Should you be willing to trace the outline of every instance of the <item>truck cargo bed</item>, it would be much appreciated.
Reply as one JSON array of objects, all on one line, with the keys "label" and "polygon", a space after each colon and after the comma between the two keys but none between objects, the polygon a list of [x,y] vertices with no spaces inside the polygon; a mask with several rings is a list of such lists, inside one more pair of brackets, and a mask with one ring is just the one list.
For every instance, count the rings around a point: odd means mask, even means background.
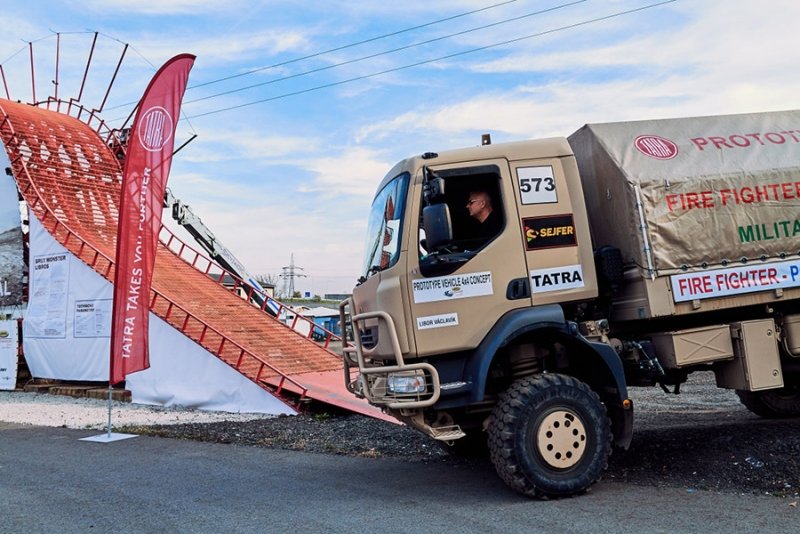
[{"label": "truck cargo bed", "polygon": [[632,320],[693,313],[755,304],[783,302],[800,297],[800,128],[800,110],[779,112],[587,125],[568,137],[580,170],[595,247],[610,245],[620,249],[627,267],[625,284],[614,300],[615,320]]}]

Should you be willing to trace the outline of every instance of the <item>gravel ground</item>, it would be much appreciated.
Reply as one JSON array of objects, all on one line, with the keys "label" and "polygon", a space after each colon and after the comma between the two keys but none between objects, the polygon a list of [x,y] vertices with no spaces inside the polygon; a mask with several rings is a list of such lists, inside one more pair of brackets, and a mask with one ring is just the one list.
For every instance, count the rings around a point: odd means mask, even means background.
[{"label": "gravel ground", "polygon": [[[16,391],[0,391],[0,422],[79,429],[106,429],[108,420],[108,404],[106,400],[62,396]],[[168,425],[201,423],[228,422],[232,424],[268,417],[260,414],[237,414],[165,408],[114,401],[112,405],[112,423],[115,429],[128,425]]]},{"label": "gravel ground", "polygon": [[[615,451],[604,479],[645,486],[683,487],[688,491],[715,490],[727,492],[772,494],[797,500],[800,495],[800,419],[765,420],[751,414],[741,405],[733,392],[716,388],[711,373],[697,373],[683,386],[681,395],[669,395],[657,388],[635,388],[630,392],[636,407],[635,439],[629,451]],[[386,457],[415,462],[486,463],[486,458],[463,458],[449,453],[436,442],[408,428],[362,416],[317,408],[307,414],[294,417],[268,417],[250,414],[231,414],[155,408],[114,402],[112,415],[115,431],[164,437],[367,457]],[[14,392],[0,394],[0,420],[14,423],[81,428],[104,429],[107,421],[106,401]]]}]

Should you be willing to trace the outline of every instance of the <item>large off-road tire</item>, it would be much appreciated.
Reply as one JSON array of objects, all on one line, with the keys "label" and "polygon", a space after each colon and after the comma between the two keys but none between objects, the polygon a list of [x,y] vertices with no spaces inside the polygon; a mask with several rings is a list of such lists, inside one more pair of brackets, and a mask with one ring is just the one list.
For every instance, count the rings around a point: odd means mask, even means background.
[{"label": "large off-road tire", "polygon": [[795,417],[800,416],[800,386],[796,385],[788,385],[782,388],[754,392],[739,390],[736,391],[741,403],[749,410],[755,414],[765,418],[778,418]]},{"label": "large off-road tire", "polygon": [[491,459],[500,478],[514,490],[531,497],[562,497],[582,492],[599,479],[606,467],[611,450],[611,424],[605,408],[597,395],[585,384],[572,377],[558,374],[543,374],[524,378],[514,383],[500,398],[494,410],[489,431],[489,445]]}]

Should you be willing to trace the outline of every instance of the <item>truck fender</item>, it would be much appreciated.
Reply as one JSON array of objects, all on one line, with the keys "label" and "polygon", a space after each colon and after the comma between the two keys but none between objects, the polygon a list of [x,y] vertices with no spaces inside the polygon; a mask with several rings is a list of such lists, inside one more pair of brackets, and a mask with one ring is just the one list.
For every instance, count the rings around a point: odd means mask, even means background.
[{"label": "truck fender", "polygon": [[[597,391],[607,403],[613,423],[616,445],[628,448],[632,435],[633,414],[632,407],[628,398],[623,364],[619,356],[611,346],[601,343],[591,342],[579,334],[576,324],[566,321],[562,308],[558,305],[546,305],[514,310],[504,315],[488,333],[466,363],[464,375],[472,385],[470,393],[470,403],[476,403],[484,400],[489,371],[497,351],[509,344],[522,335],[533,331],[548,330],[550,334],[563,339],[573,346],[582,347],[581,354],[599,357],[607,370],[616,392],[612,398],[608,391]],[[628,407],[623,410],[623,401],[628,401]]]},{"label": "truck fender", "polygon": [[608,390],[598,392],[606,405],[611,419],[615,445],[621,448],[628,449],[633,438],[633,403],[628,397],[623,364],[617,352],[610,346],[606,344],[589,341],[580,334],[575,323],[570,323],[571,332],[578,342],[585,345],[595,354],[601,358],[609,372],[614,383],[615,394]]},{"label": "truck fender", "polygon": [[466,364],[465,375],[473,385],[471,392],[471,402],[479,402],[484,400],[485,389],[489,370],[495,355],[498,351],[518,337],[529,332],[545,329],[556,330],[564,334],[568,334],[568,326],[564,316],[563,309],[558,305],[543,305],[513,310],[500,318],[473,353]]}]

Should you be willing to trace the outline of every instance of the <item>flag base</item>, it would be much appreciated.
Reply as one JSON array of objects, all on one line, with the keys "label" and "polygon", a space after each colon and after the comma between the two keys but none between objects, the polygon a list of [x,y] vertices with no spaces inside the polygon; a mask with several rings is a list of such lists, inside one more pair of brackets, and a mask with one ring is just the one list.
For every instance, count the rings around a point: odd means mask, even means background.
[{"label": "flag base", "polygon": [[81,441],[88,441],[93,442],[106,443],[128,439],[138,437],[138,435],[134,434],[116,433],[113,432],[109,433],[105,433],[100,435],[83,438],[78,439]]}]

